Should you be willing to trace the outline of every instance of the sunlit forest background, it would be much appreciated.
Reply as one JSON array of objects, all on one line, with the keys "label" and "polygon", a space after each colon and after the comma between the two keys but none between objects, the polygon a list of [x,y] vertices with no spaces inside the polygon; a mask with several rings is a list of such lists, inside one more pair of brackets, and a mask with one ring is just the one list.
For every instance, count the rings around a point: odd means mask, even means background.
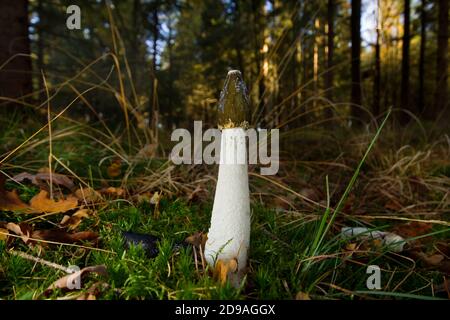
[{"label": "sunlit forest background", "polygon": [[[420,120],[434,121],[445,117],[448,106],[447,58],[448,44],[448,1],[398,1],[384,0],[356,1],[134,1],[84,1],[76,1],[82,10],[81,30],[68,30],[66,25],[68,1],[4,1],[2,6],[2,30],[17,27],[15,41],[11,45],[3,31],[1,60],[5,61],[15,53],[33,52],[32,58],[18,57],[9,63],[2,72],[2,95],[14,98],[28,94],[26,101],[44,105],[45,97],[42,70],[51,89],[58,83],[76,76],[77,90],[82,91],[101,79],[115,88],[120,74],[129,109],[141,128],[152,124],[167,129],[187,123],[194,119],[214,125],[217,100],[227,69],[241,70],[249,87],[253,109],[252,122],[256,125],[285,128],[314,121],[345,124],[351,119],[353,125],[370,122],[391,107],[397,110],[395,115],[401,123]],[[120,118],[118,103],[114,93],[97,88],[86,94],[86,98],[105,119]],[[69,102],[78,93],[69,87],[63,85],[53,103],[56,108]],[[81,100],[70,111],[98,121]],[[10,23],[15,16],[30,22],[27,29]],[[114,63],[111,53],[119,60],[121,70],[110,71]],[[6,74],[6,69],[14,69],[15,65],[21,67],[21,74]],[[22,78],[15,88],[10,77]]]},{"label": "sunlit forest background", "polygon": [[[84,287],[91,298],[286,298],[338,299],[375,298],[365,287],[366,265],[375,262],[383,267],[383,289],[376,298],[449,298],[450,252],[448,233],[450,229],[450,120],[448,69],[448,0],[309,0],[301,1],[255,0],[1,0],[0,5],[0,228],[9,240],[0,239],[0,295],[9,298],[41,299],[41,293],[58,277],[45,266],[36,267],[17,250],[66,266],[68,262],[84,266],[106,264],[110,276],[102,290],[89,293],[91,281]],[[199,165],[174,166],[168,159],[173,144],[169,137],[175,128],[193,129],[194,120],[202,120],[204,129],[217,127],[219,97],[228,70],[241,70],[250,98],[249,126],[280,130],[280,170],[276,176],[260,176],[257,164],[249,168],[252,209],[252,240],[247,284],[239,289],[219,286],[201,263],[198,232],[207,233],[218,167]],[[406,252],[392,256],[377,245],[335,242],[343,226],[361,226],[388,231],[409,239]],[[139,251],[123,249],[121,231],[152,234],[160,239],[159,254],[153,261]],[[24,223],[40,241],[52,241],[54,250],[40,251],[23,239]],[[66,23],[72,15],[65,10],[75,3],[81,10],[81,28],[69,30]],[[76,204],[62,209],[51,201],[64,203],[70,198]],[[53,207],[33,207],[35,196]],[[74,238],[74,231],[91,232],[84,239]],[[309,244],[320,238],[329,241],[312,248]],[[16,214],[31,205],[34,214]],[[54,243],[78,243],[78,247],[58,246]],[[183,241],[181,254],[171,246]],[[23,281],[34,275],[45,281]],[[90,245],[80,248],[79,241],[92,241]]]}]

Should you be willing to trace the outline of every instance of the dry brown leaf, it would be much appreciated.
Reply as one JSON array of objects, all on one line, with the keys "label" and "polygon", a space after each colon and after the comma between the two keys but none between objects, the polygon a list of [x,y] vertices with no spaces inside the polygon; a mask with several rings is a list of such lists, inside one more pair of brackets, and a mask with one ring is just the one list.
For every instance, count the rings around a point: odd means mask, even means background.
[{"label": "dry brown leaf", "polygon": [[408,223],[402,224],[397,226],[393,229],[395,233],[403,237],[404,238],[413,238],[419,236],[424,235],[430,232],[432,228],[432,224],[430,223],[418,222],[413,221]]},{"label": "dry brown leaf", "polygon": [[67,215],[64,215],[60,223],[61,226],[65,226],[63,225],[67,224],[71,217]]},{"label": "dry brown leaf", "polygon": [[236,272],[238,268],[238,264],[236,259],[232,259],[228,261],[224,261],[220,259],[216,262],[216,263],[214,271],[214,277],[219,280],[221,284],[225,284],[230,274],[230,273],[234,273]]},{"label": "dry brown leaf", "polygon": [[136,156],[136,158],[141,159],[149,159],[154,157],[156,153],[158,146],[158,144],[146,144],[138,153]]},{"label": "dry brown leaf", "polygon": [[445,274],[450,275],[450,260],[445,257],[444,255],[440,254],[432,254],[430,255],[418,250],[413,250],[409,252],[409,254],[412,258],[420,260],[427,266],[432,267],[444,273]]},{"label": "dry brown leaf", "polygon": [[65,199],[61,199],[57,201],[53,200],[48,197],[48,192],[42,189],[39,193],[30,200],[30,206],[34,213],[54,213],[65,212],[74,209],[78,206],[78,199],[73,196],[69,196]]},{"label": "dry brown leaf", "polygon": [[79,188],[81,189],[77,189],[74,193],[74,196],[81,200],[89,202],[93,202],[97,201],[101,199],[101,197],[100,193],[96,191],[92,188]]},{"label": "dry brown leaf", "polygon": [[0,174],[0,211],[24,211],[28,209],[28,205],[21,200],[18,195],[16,190],[10,191],[5,190],[4,185],[6,181],[6,177],[1,173]]},{"label": "dry brown leaf", "polygon": [[72,217],[76,217],[82,219],[80,218],[85,218],[89,217],[90,213],[90,210],[88,209],[81,209],[79,210],[72,215]]},{"label": "dry brown leaf", "polygon": [[299,300],[311,300],[311,299],[307,293],[302,292],[299,292],[296,294],[296,298],[294,299]]},{"label": "dry brown leaf", "polygon": [[291,203],[285,198],[281,196],[277,196],[273,199],[273,203],[271,205],[278,210],[288,210],[292,208]]},{"label": "dry brown leaf", "polygon": [[83,292],[75,299],[78,300],[96,300],[99,295],[100,295],[102,291],[110,287],[110,285],[104,282],[99,281],[90,286],[86,291],[87,292]]},{"label": "dry brown leaf", "polygon": [[73,284],[78,277],[82,282],[83,276],[88,274],[93,273],[106,276],[108,274],[107,269],[105,265],[99,265],[93,266],[83,268],[79,271],[66,275],[57,280],[48,287],[44,294],[47,295],[56,289],[60,289],[65,290],[69,289],[69,285]]},{"label": "dry brown leaf", "polygon": [[72,190],[75,186],[71,179],[65,175],[56,173],[51,174],[48,172],[33,174],[27,172],[23,172],[13,177],[12,180],[19,182],[23,182],[24,180],[28,180],[32,183],[38,186],[42,186],[43,185],[51,180],[54,185],[60,185]]},{"label": "dry brown leaf", "polygon": [[158,191],[154,193],[150,200],[150,203],[154,205],[154,210],[153,214],[155,219],[159,218],[160,213],[159,210],[159,203],[162,197],[161,198],[161,193],[159,193]]},{"label": "dry brown leaf", "polygon": [[352,214],[354,211],[354,207],[353,209],[356,199],[356,198],[355,194],[351,193],[350,193],[348,197],[346,202],[345,203],[343,209],[342,207],[342,211],[348,214]]},{"label": "dry brown leaf", "polygon": [[100,193],[106,195],[110,196],[119,197],[123,196],[125,194],[125,190],[121,188],[111,187],[107,187],[109,188],[104,188],[100,190]]},{"label": "dry brown leaf", "polygon": [[151,204],[158,205],[161,199],[161,195],[158,191],[154,193],[151,198],[150,201]]},{"label": "dry brown leaf", "polygon": [[97,239],[98,238],[98,234],[96,232],[88,231],[80,231],[82,232],[78,232],[70,234],[69,235],[71,241],[75,242],[88,241],[92,241]]},{"label": "dry brown leaf", "polygon": [[38,169],[38,173],[50,173],[51,171],[49,167],[40,167],[42,168]]},{"label": "dry brown leaf", "polygon": [[83,241],[90,241],[98,239],[98,234],[94,232],[88,231],[79,232],[75,233],[68,233],[64,231],[59,229],[51,230],[37,230],[33,231],[31,226],[26,223],[14,224],[16,223],[6,223],[6,229],[21,237],[24,242],[27,243],[30,241],[30,238],[34,240],[41,240],[54,242],[61,243],[75,243]]},{"label": "dry brown leaf", "polygon": [[185,240],[185,242],[197,247],[198,247],[201,245],[202,248],[205,248],[205,246],[207,239],[207,235],[202,232],[197,232],[192,235],[187,237]]},{"label": "dry brown leaf", "polygon": [[85,231],[73,233],[68,233],[64,231],[59,229],[49,230],[32,230],[32,228],[29,224],[25,223],[16,224],[14,223],[6,223],[6,229],[12,232],[21,237],[24,242],[28,243],[30,239],[49,241],[53,242],[62,243],[75,243],[83,241],[90,241],[98,239],[98,234],[94,232],[89,231]]},{"label": "dry brown leaf", "polygon": [[68,230],[72,230],[76,229],[84,218],[88,218],[89,216],[90,210],[88,209],[80,209],[71,216],[65,215],[60,223],[61,226],[68,227]]},{"label": "dry brown leaf", "polygon": [[446,276],[443,276],[444,280],[442,284],[435,284],[434,287],[434,292],[436,293],[443,292],[447,293],[448,299],[450,299],[450,283],[449,279],[448,281]]},{"label": "dry brown leaf", "polygon": [[24,223],[16,224],[11,222],[6,224],[6,229],[7,229],[12,232],[21,237],[21,239],[25,242],[23,243],[28,243],[30,237],[32,233],[32,229],[31,226],[26,223]]},{"label": "dry brown leaf", "polygon": [[321,193],[318,189],[309,187],[304,187],[306,188],[302,188],[299,192],[300,194],[309,199],[316,202],[320,201],[322,197]]},{"label": "dry brown leaf", "polygon": [[121,173],[121,162],[120,160],[116,160],[111,163],[111,164],[107,169],[107,173],[109,177],[113,178],[118,177]]},{"label": "dry brown leaf", "polygon": [[207,190],[202,187],[199,185],[189,194],[188,198],[188,202],[195,202],[204,200],[207,196]]},{"label": "dry brown leaf", "polygon": [[83,294],[78,297],[77,300],[97,300],[97,299],[96,295],[95,295],[87,292]]},{"label": "dry brown leaf", "polygon": [[0,241],[6,241],[8,237],[9,231],[7,229],[1,228],[0,229]]},{"label": "dry brown leaf", "polygon": [[55,229],[57,230],[36,230],[31,234],[31,238],[36,239],[54,242],[61,243],[74,243],[84,241],[90,241],[98,239],[98,234],[94,232],[90,231],[85,231],[74,233],[68,233],[62,230]]},{"label": "dry brown leaf", "polygon": [[21,235],[19,236],[23,235],[23,233],[20,226],[14,223],[7,223],[6,228],[10,231],[14,232],[17,235]]},{"label": "dry brown leaf", "polygon": [[23,202],[19,197],[16,191],[17,190],[9,191],[4,190],[4,185],[5,179],[3,175],[0,175],[0,210],[11,211],[22,211],[26,213],[53,213],[64,212],[76,208],[79,200],[72,196],[68,196],[67,198],[56,201],[48,198],[48,191],[42,190],[32,198],[29,205]]},{"label": "dry brown leaf", "polygon": [[146,193],[143,193],[136,195],[136,199],[138,203],[150,202],[151,196],[149,192],[144,192]]},{"label": "dry brown leaf", "polygon": [[18,195],[16,190],[10,191],[0,190],[0,210],[3,211],[30,211],[30,207],[25,203],[22,201]]},{"label": "dry brown leaf", "polygon": [[443,255],[439,254],[434,254],[430,256],[424,256],[423,259],[428,265],[435,266],[439,265],[445,258]]},{"label": "dry brown leaf", "polygon": [[398,202],[398,201],[391,199],[384,205],[385,209],[392,211],[400,211],[403,207],[403,205]]}]

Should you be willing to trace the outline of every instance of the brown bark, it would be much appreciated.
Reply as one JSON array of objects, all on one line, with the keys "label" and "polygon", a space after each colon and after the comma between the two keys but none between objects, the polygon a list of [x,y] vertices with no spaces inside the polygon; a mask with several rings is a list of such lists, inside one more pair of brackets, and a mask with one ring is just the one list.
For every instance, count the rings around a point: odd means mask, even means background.
[{"label": "brown bark", "polygon": [[360,107],[362,103],[361,82],[360,56],[361,54],[361,21],[360,23],[361,15],[361,0],[352,0],[351,3],[351,49],[351,75],[352,81],[351,88],[351,92],[352,114],[355,119],[355,123],[357,124],[360,122],[357,120],[362,120],[363,111]]},{"label": "brown bark", "polygon": [[[261,110],[264,106],[264,94],[266,90],[264,76],[263,72],[264,54],[261,53],[261,49],[264,44],[264,30],[265,26],[263,25],[264,17],[263,11],[263,7],[261,3],[257,1],[252,1],[252,8],[253,16],[252,14],[253,22],[253,48],[255,57],[256,65],[256,76],[258,88],[258,96],[256,109]],[[265,117],[266,112],[263,111],[263,120]]]},{"label": "brown bark", "polygon": [[419,77],[418,100],[418,110],[421,114],[423,112],[425,107],[424,102],[425,90],[424,86],[425,72],[425,63],[426,41],[426,12],[425,10],[426,0],[421,0],[420,16],[420,20],[421,24],[420,35],[421,39],[420,40],[419,66]]},{"label": "brown bark", "polygon": [[[412,110],[409,104],[410,84],[409,80],[410,74],[409,60],[410,46],[410,0],[404,0],[404,29],[402,47],[402,54],[401,77],[401,107],[407,110]],[[400,119],[403,124],[408,121],[409,117],[406,113],[402,112],[400,115]]]},{"label": "brown bark", "polygon": [[[32,89],[31,68],[31,61],[29,56],[17,56],[4,65],[8,60],[17,54],[21,54],[30,55],[30,44],[28,36],[28,0],[2,0],[0,6],[0,66],[4,66],[0,70],[0,96],[12,98],[18,98],[31,93]],[[21,104],[9,103],[9,106],[19,105]]]},{"label": "brown bark", "polygon": [[448,113],[448,92],[448,62],[447,58],[448,50],[448,14],[449,4],[448,0],[439,0],[438,5],[439,12],[438,21],[438,42],[436,66],[436,83],[435,106],[435,111],[434,116],[442,112],[449,114]]},{"label": "brown bark", "polygon": [[234,22],[236,27],[234,36],[235,36],[235,41],[237,60],[237,65],[240,71],[244,74],[246,74],[245,66],[244,62],[243,53],[242,37],[241,22],[241,11],[240,4],[239,0],[234,0]]},{"label": "brown bark", "polygon": [[380,46],[380,34],[381,30],[377,28],[376,32],[375,55],[375,72],[374,76],[373,101],[373,110],[374,116],[378,116],[380,113],[380,107],[381,85],[381,69]]},{"label": "brown bark", "polygon": [[155,130],[155,137],[157,133],[158,118],[159,114],[157,98],[157,79],[156,75],[157,67],[157,53],[158,55],[157,45],[159,37],[159,3],[154,3],[154,6],[152,10],[152,24],[153,22],[152,33],[153,40],[152,47],[152,76],[153,76],[151,88],[150,113],[153,124],[151,128]]},{"label": "brown bark", "polygon": [[40,76],[41,72],[44,68],[44,44],[43,31],[44,25],[43,20],[44,18],[42,2],[44,0],[39,0],[37,9],[39,17],[39,23],[37,27],[38,34],[37,47],[37,65],[39,76],[38,74],[39,82],[38,80],[39,86],[39,103],[43,103],[46,99],[46,95],[43,78],[44,77]]},{"label": "brown bark", "polygon": [[153,38],[152,53],[153,56],[152,63],[153,72],[156,73],[157,65],[157,53],[158,55],[157,48],[157,44],[159,37],[159,22],[158,11],[158,7],[155,3],[152,14],[153,18],[153,27],[152,34]]},{"label": "brown bark", "polygon": [[333,89],[332,91],[334,76],[333,64],[334,52],[334,27],[335,5],[335,0],[328,0],[327,17],[328,30],[327,39],[327,46],[328,50],[327,55],[327,69],[325,81],[326,91],[326,96],[331,102],[333,99]]}]

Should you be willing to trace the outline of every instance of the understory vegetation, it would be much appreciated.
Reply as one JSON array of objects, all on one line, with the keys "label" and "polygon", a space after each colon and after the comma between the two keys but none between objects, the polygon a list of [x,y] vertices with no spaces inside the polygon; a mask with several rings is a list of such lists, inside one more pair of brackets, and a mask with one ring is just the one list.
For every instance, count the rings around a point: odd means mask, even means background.
[{"label": "understory vegetation", "polygon": [[[448,0],[419,1],[346,1],[184,0],[162,1],[78,1],[81,28],[69,29],[66,19],[76,20],[76,12],[69,16],[66,10],[71,1],[14,0],[0,3],[0,48],[0,299],[343,299],[450,299],[450,136],[448,94]],[[230,114],[238,112],[242,127],[279,130],[279,171],[274,175],[261,175],[261,165],[248,165],[251,206],[251,230],[248,267],[239,288],[231,286],[222,272],[207,266],[203,252],[210,223],[218,172],[218,165],[176,165],[168,158],[175,143],[170,136],[177,127],[193,132],[195,121],[202,121],[202,130],[218,127],[220,91],[228,71],[239,69],[240,85],[234,88]],[[380,282],[373,288],[372,269],[378,267]],[[81,281],[69,277],[73,270]],[[391,239],[403,240],[394,246]]]},{"label": "understory vegetation", "polygon": [[[444,135],[432,144],[426,143],[426,137],[408,137],[414,129],[404,130],[404,139],[417,139],[415,147],[399,140],[397,133],[387,126],[379,131],[378,141],[369,131],[345,140],[346,131],[320,128],[297,140],[304,151],[298,159],[282,162],[279,176],[260,176],[256,167],[250,171],[250,187],[252,198],[252,228],[248,272],[243,286],[237,289],[222,283],[206,265],[201,255],[201,235],[208,232],[217,167],[213,166],[175,166],[163,158],[129,157],[125,163],[107,148],[101,148],[95,136],[96,129],[80,124],[69,125],[63,121],[53,129],[52,151],[55,158],[53,171],[70,178],[77,187],[53,186],[54,198],[66,199],[84,189],[84,195],[71,210],[41,215],[3,211],[2,224],[28,225],[32,230],[56,230],[72,233],[85,231],[95,233],[94,238],[85,241],[69,242],[59,234],[43,234],[33,243],[10,231],[1,241],[0,269],[1,297],[11,299],[77,298],[128,299],[290,299],[307,297],[313,299],[446,298],[447,294],[445,287],[449,264],[448,230],[450,147],[448,136]],[[34,173],[48,169],[48,153],[39,146],[48,142],[48,135],[43,132],[30,141],[2,164],[1,172],[9,177],[25,172]],[[47,290],[52,283],[65,275],[63,270],[32,260],[30,256],[65,267],[72,265],[82,267],[106,265],[107,275],[90,274],[83,278],[82,291]],[[343,226],[364,226],[370,229],[394,232],[407,240],[404,252],[394,253],[375,240],[366,242],[356,238],[344,239],[339,235]],[[29,179],[18,183],[8,178],[2,187],[5,192],[16,191],[22,201],[27,202],[37,195],[40,189],[49,190],[48,177],[35,186]],[[122,232],[134,232],[156,236],[156,256],[150,256],[142,246],[126,246]],[[19,131],[10,121],[10,129],[3,131],[2,146],[19,145],[33,130],[33,124],[19,137],[10,134]],[[382,271],[381,290],[367,290],[367,265],[378,265]],[[61,223],[64,215],[72,216],[84,209],[89,213],[74,225]],[[324,236],[323,242],[318,245],[315,238]],[[365,151],[370,151],[365,161],[361,161]],[[98,198],[91,195],[92,190],[98,191]],[[366,150],[372,140],[374,148]],[[317,148],[317,135],[322,144]],[[356,176],[353,187],[351,177]]]}]

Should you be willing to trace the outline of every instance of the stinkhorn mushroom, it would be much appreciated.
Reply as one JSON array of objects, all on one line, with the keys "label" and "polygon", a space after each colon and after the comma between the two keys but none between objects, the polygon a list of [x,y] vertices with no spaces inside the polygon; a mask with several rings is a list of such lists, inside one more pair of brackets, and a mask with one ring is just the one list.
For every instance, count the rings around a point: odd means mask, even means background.
[{"label": "stinkhorn mushroom", "polygon": [[248,177],[246,136],[246,116],[248,109],[248,97],[247,90],[240,71],[234,70],[228,73],[219,101],[219,127],[222,131],[221,138],[220,160],[217,184],[215,194],[210,227],[205,246],[204,255],[208,264],[221,274],[222,281],[224,276],[232,285],[236,286],[240,284],[246,265],[250,239],[250,207]]}]

